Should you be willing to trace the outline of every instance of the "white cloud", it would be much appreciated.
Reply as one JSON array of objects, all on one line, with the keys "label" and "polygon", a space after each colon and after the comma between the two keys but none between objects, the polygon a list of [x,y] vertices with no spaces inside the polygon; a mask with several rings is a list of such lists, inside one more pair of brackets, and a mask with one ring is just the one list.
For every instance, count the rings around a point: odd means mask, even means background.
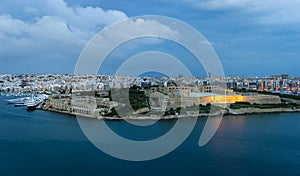
[{"label": "white cloud", "polygon": [[237,10],[243,14],[251,16],[256,18],[258,23],[273,24],[287,24],[300,23],[300,13],[299,9],[300,5],[300,1],[296,0],[275,0],[277,1],[271,0],[206,0],[202,1],[194,0],[189,0],[190,5],[194,6],[200,9],[209,10]]},{"label": "white cloud", "polygon": [[25,7],[24,8],[25,12],[30,13],[34,15],[38,15],[39,14],[39,10],[37,8],[29,7],[31,6],[27,6]]},{"label": "white cloud", "polygon": [[256,6],[257,7],[252,10],[260,11],[264,13],[266,15],[262,15],[259,22],[265,23],[276,24],[299,24],[300,22],[300,17],[299,19],[300,13],[299,9],[300,5],[300,1],[294,0],[279,0],[275,1],[267,0],[264,3],[262,2]]},{"label": "white cloud", "polygon": [[[177,30],[171,28],[163,23],[160,23],[160,19],[145,19],[137,17],[137,18],[125,20],[104,30],[98,34],[93,39],[89,44],[85,51],[81,54],[80,59],[77,65],[79,69],[77,73],[85,74],[88,73],[94,73],[94,71],[99,69],[99,67],[102,63],[102,59],[106,59],[108,53],[115,59],[118,59],[122,60],[131,53],[144,47],[144,44],[154,44],[164,42],[155,37],[163,37],[168,39],[179,40],[181,35]],[[112,61],[116,64],[117,60]],[[116,51],[111,51],[113,49],[118,50]]]},{"label": "white cloud", "polygon": [[[201,8],[214,10],[223,9],[243,8],[250,4],[252,2],[248,0],[207,0],[209,1],[199,2],[198,0],[197,6],[199,6]],[[196,2],[195,0],[194,2]]]},{"label": "white cloud", "polygon": [[[16,5],[16,9],[7,9],[0,17],[0,65],[12,65],[18,63],[19,68],[24,64],[32,65],[33,70],[42,64],[46,65],[50,64],[59,65],[62,63],[73,61],[74,65],[69,67],[75,66],[75,62],[86,44],[95,34],[105,27],[120,20],[127,18],[126,14],[120,11],[114,10],[104,10],[99,7],[86,7],[76,6],[70,7],[62,0],[47,0],[41,1],[25,0]],[[127,37],[146,30],[159,32],[168,35],[178,35],[176,32],[154,20],[146,21],[141,19],[137,20],[127,20],[129,24],[125,24],[118,36],[112,36],[112,40],[115,37]],[[162,41],[148,38],[125,46],[133,49],[143,44],[143,42],[155,44]],[[46,72],[51,72],[51,69],[56,69],[48,67]],[[12,6],[16,1],[12,1]],[[59,67],[65,69],[63,65]],[[75,68],[69,68],[70,71]],[[107,43],[111,43],[110,39]]]},{"label": "white cloud", "polygon": [[[50,0],[46,0],[46,1],[34,3],[23,4],[22,10],[18,9],[13,9],[16,11],[22,11],[22,14],[14,15],[16,16],[7,13],[0,15],[0,59],[17,59],[38,57],[42,56],[46,57],[55,53],[66,58],[75,59],[77,58],[71,58],[78,56],[83,47],[92,36],[102,28],[122,19],[127,18],[126,14],[120,11],[112,10],[104,10],[98,7],[68,7],[66,3],[62,0],[58,0],[54,1]],[[29,15],[28,19],[19,17]]]}]

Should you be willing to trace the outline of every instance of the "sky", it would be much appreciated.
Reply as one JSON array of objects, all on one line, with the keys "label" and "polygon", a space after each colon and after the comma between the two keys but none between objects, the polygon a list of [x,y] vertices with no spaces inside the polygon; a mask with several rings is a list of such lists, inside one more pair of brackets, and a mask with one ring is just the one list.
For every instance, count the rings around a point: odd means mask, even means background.
[{"label": "sky", "polygon": [[[10,73],[14,74],[29,73],[35,74],[46,73],[73,73],[79,55],[92,37],[106,27],[120,20],[136,16],[147,15],[162,15],[182,20],[202,33],[211,44],[218,55],[226,76],[264,76],[285,73],[295,76],[300,76],[300,10],[300,1],[294,0],[172,0],[84,0],[1,0],[0,5],[0,73]],[[114,72],[110,68],[117,64],[111,59],[103,73]],[[162,48],[162,42],[154,42],[149,39],[152,49]],[[167,44],[168,52],[172,52],[172,44]],[[178,48],[174,46],[173,51],[178,53]],[[116,51],[115,57],[122,51]],[[183,54],[177,54],[185,59]],[[148,43],[144,49],[149,47]]]}]

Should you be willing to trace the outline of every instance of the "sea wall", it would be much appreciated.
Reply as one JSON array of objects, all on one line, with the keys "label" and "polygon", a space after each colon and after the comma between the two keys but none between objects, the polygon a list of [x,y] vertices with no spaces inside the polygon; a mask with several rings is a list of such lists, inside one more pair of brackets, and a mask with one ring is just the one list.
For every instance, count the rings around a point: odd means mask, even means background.
[{"label": "sea wall", "polygon": [[256,95],[252,96],[246,96],[247,98],[246,97],[247,102],[251,103],[252,104],[280,104],[281,102],[280,98],[279,96],[269,95]]}]

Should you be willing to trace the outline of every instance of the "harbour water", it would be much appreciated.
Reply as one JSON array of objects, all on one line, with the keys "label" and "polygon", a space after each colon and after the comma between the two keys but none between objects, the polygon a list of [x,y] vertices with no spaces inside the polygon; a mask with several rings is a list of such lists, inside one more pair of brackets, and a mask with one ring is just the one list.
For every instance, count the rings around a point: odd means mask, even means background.
[{"label": "harbour water", "polygon": [[[203,147],[198,147],[198,141],[206,119],[200,118],[188,139],[174,151],[164,157],[149,161],[141,162],[133,162],[120,160],[107,155],[91,144],[82,132],[75,117],[40,110],[34,111],[26,111],[26,108],[7,105],[4,101],[7,97],[0,96],[0,176],[17,175],[130,175],[170,175],[174,176],[191,175],[300,175],[300,113],[289,113],[267,114],[240,116],[226,116],[222,121],[217,133],[209,143]],[[160,121],[150,127],[140,128],[121,121],[107,121],[108,125],[116,132],[138,140],[155,138],[169,130],[173,125],[175,121]]]}]

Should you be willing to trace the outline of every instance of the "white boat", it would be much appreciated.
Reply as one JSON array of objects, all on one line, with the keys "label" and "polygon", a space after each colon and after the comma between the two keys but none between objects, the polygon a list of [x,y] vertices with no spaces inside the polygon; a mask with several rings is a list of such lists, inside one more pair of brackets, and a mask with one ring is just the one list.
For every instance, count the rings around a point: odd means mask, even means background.
[{"label": "white boat", "polygon": [[25,103],[17,103],[13,105],[16,107],[20,107],[27,106],[27,104]]},{"label": "white boat", "polygon": [[37,100],[33,98],[32,98],[29,100],[28,101],[26,105],[27,106],[27,110],[35,110],[38,105],[39,104]]},{"label": "white boat", "polygon": [[37,107],[41,105],[47,98],[48,100],[48,96],[44,94],[40,94],[42,95],[32,96],[27,102],[27,110],[33,110],[37,109]]},{"label": "white boat", "polygon": [[14,104],[16,108],[17,107],[26,106],[28,110],[35,110],[38,105],[41,109],[43,103],[47,98],[48,100],[48,95],[43,94],[40,94],[36,95],[31,95],[31,97],[25,97],[13,99],[5,100],[8,104]]},{"label": "white boat", "polygon": [[29,99],[29,97],[24,97],[22,98],[13,99],[5,100],[5,101],[10,104],[19,104],[26,103]]}]

